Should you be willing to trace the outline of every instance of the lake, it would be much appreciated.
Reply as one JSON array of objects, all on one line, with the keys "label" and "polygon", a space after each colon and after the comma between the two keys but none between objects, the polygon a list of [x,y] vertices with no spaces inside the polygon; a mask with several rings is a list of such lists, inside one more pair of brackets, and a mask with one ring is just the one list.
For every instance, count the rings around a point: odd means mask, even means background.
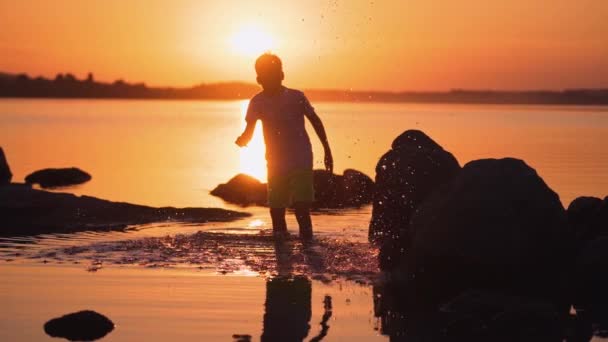
[{"label": "lake", "polygon": [[[190,101],[1,99],[0,104],[0,145],[4,150],[13,173],[13,181],[21,182],[29,173],[42,168],[76,166],[90,173],[94,179],[84,185],[60,190],[112,200],[157,206],[197,206],[220,207],[251,212],[254,216],[237,222],[197,225],[162,224],[137,227],[127,232],[91,232],[0,239],[0,257],[10,266],[1,268],[0,302],[9,305],[0,315],[0,340],[13,341],[45,338],[41,327],[45,320],[79,309],[99,308],[120,324],[109,340],[132,340],[136,338],[161,341],[174,336],[191,339],[227,340],[234,333],[261,334],[267,281],[250,274],[220,276],[204,271],[111,266],[94,273],[84,271],[99,255],[86,257],[81,260],[57,257],[56,249],[129,239],[195,232],[201,230],[224,232],[255,233],[270,227],[266,209],[257,207],[240,208],[209,195],[210,190],[242,171],[265,180],[264,149],[259,128],[250,146],[242,151],[233,143],[244,127],[245,101]],[[564,207],[581,195],[603,197],[608,195],[608,107],[471,105],[356,103],[313,103],[325,125],[333,152],[337,173],[351,167],[374,177],[375,164],[397,135],[408,129],[421,129],[455,156],[462,165],[474,159],[513,157],[525,160],[560,197]],[[382,340],[373,313],[373,300],[370,287],[349,282],[331,285],[312,281],[312,318],[319,321],[323,313],[323,295],[331,295],[334,301],[334,321],[325,340]],[[366,207],[341,213],[323,212],[313,215],[316,234],[359,242],[365,241],[371,208]],[[312,129],[308,127],[315,154],[315,168],[323,168],[322,148]],[[287,220],[291,230],[295,231],[295,221],[291,214]],[[317,322],[313,321],[309,337],[314,336]],[[147,312],[139,317],[130,308]],[[136,329],[148,325],[150,329]]]}]

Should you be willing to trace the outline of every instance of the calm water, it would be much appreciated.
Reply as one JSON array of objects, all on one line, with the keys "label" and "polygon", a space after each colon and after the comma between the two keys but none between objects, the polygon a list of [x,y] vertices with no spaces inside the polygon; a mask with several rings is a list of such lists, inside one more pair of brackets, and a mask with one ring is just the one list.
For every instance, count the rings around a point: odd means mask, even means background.
[{"label": "calm water", "polygon": [[[4,149],[16,181],[22,181],[28,173],[42,168],[78,166],[92,174],[94,180],[81,186],[64,190],[108,199],[158,206],[210,206],[250,211],[254,216],[241,221],[200,226],[169,224],[148,225],[126,232],[91,232],[33,237],[7,238],[0,240],[0,259],[12,266],[0,268],[0,273],[6,281],[0,284],[0,298],[9,308],[0,312],[0,340],[38,340],[43,338],[41,327],[46,319],[84,308],[100,309],[119,322],[119,328],[109,336],[108,340],[131,340],[135,338],[158,341],[178,336],[188,339],[229,340],[231,333],[247,333],[257,337],[261,333],[265,301],[270,294],[265,292],[265,282],[257,277],[203,277],[192,271],[151,270],[112,268],[93,273],[83,271],[91,261],[104,256],[104,242],[203,230],[224,232],[255,233],[270,226],[265,208],[235,208],[208,194],[218,183],[225,182],[238,172],[249,172],[264,179],[264,165],[260,133],[249,148],[240,151],[233,142],[242,129],[246,101],[29,100],[0,99],[0,144]],[[457,157],[461,164],[480,158],[517,157],[531,165],[560,196],[564,207],[580,195],[608,196],[608,153],[605,142],[608,131],[608,107],[485,106],[406,104],[319,103],[315,106],[325,124],[333,151],[337,172],[353,167],[373,176],[375,164],[397,135],[407,129],[416,128],[424,131]],[[326,340],[371,340],[380,338],[373,312],[371,288],[349,283],[328,286],[316,281],[312,283],[313,321],[323,316],[322,297],[329,294],[334,298],[334,319]],[[341,213],[320,213],[313,217],[316,232],[321,235],[365,241],[371,209],[366,207]],[[96,254],[75,265],[51,251],[61,247],[97,244]],[[309,129],[314,146],[316,167],[322,168],[322,149],[313,131]],[[287,223],[294,230],[295,220],[290,216]],[[318,322],[311,322],[311,338]],[[52,263],[40,266],[44,256]]]}]

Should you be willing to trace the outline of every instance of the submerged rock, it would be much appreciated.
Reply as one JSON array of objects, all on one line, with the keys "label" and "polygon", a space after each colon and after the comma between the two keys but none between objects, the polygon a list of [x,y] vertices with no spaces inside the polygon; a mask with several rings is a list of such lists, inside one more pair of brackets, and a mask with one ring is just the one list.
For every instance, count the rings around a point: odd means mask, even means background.
[{"label": "submerged rock", "polygon": [[91,180],[91,176],[87,173],[77,168],[71,167],[73,168],[58,168],[56,169],[52,168],[36,171],[25,177],[25,182],[28,184],[38,184],[43,188],[48,188],[61,187],[81,184]]},{"label": "submerged rock", "polygon": [[382,156],[376,167],[376,187],[373,204],[372,218],[370,223],[369,232],[370,241],[376,241],[382,248],[380,258],[380,264],[383,269],[389,269],[399,264],[402,254],[406,252],[409,247],[409,220],[416,209],[431,192],[442,184],[450,181],[460,169],[459,163],[450,152],[445,150],[423,132],[416,130],[407,130],[395,139],[392,145],[392,149]]},{"label": "submerged rock", "polygon": [[412,250],[408,258],[408,270],[415,275],[420,287],[432,293],[431,297],[441,300],[470,288],[484,288],[527,296],[539,296],[559,301],[568,300],[564,294],[564,272],[569,271],[573,253],[573,237],[566,223],[566,214],[557,194],[547,186],[534,170],[521,160],[506,158],[477,160],[466,164],[452,181],[442,186],[427,198],[412,217],[410,225],[413,238]]},{"label": "submerged rock", "polygon": [[[327,170],[313,170],[313,180],[315,191],[315,201],[312,205],[313,208],[339,208],[356,207],[370,203],[372,197],[374,182],[366,175],[356,170],[346,169],[343,175],[330,174]],[[211,191],[212,195],[219,197],[228,202],[244,206],[251,205],[267,205],[267,189],[265,184],[250,176],[243,174],[238,174],[225,184],[221,184]]]},{"label": "submerged rock", "polygon": [[65,315],[51,320],[44,324],[44,330],[49,336],[54,337],[64,338],[71,341],[90,341],[97,340],[105,336],[114,329],[114,323],[105,316],[93,311],[87,310],[77,312]]},{"label": "submerged rock", "polygon": [[9,184],[11,182],[12,176],[7,160],[4,153],[3,149],[0,147],[0,186]]},{"label": "submerged rock", "polygon": [[6,186],[0,187],[0,235],[26,235],[46,233],[60,233],[91,230],[100,230],[123,229],[128,225],[168,221],[201,223],[211,221],[227,221],[247,216],[250,214],[215,208],[185,208],[163,207],[159,208],[120,202],[113,202],[88,196],[77,196],[72,194],[51,192],[40,190],[17,184],[13,184]]}]

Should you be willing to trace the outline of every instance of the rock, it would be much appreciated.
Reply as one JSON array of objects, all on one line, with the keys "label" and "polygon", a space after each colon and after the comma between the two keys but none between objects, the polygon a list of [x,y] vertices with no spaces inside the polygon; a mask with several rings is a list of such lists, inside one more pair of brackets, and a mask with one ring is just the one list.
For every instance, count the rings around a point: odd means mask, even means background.
[{"label": "rock", "polygon": [[45,169],[33,172],[24,179],[27,184],[38,184],[43,188],[50,188],[70,186],[84,183],[91,180],[91,176],[87,173],[77,168],[72,167],[72,168]]},{"label": "rock", "polygon": [[12,176],[7,160],[4,153],[3,149],[0,147],[0,186],[9,184],[11,182]]},{"label": "rock", "polygon": [[238,174],[224,184],[221,184],[211,191],[211,195],[219,197],[228,202],[245,206],[250,205],[265,205],[267,202],[267,192],[266,185],[255,178],[245,174]]},{"label": "rock", "polygon": [[[313,180],[315,191],[315,202],[311,204],[314,209],[327,208],[340,208],[357,207],[370,203],[372,190],[374,185],[372,180],[364,174],[356,170],[347,169],[343,175],[330,174],[327,170],[313,170]],[[250,176],[243,174],[238,174],[225,184],[221,184],[211,191],[212,195],[217,196],[230,203],[246,206],[249,205],[267,205],[267,189],[265,184]]]},{"label": "rock", "polygon": [[583,248],[577,259],[574,278],[574,306],[577,311],[593,316],[601,316],[605,322],[608,317],[608,271],[608,237],[604,236],[588,242]]},{"label": "rock", "polygon": [[569,300],[564,293],[566,273],[570,269],[573,256],[573,236],[567,226],[565,211],[556,193],[547,186],[534,170],[521,160],[506,158],[477,160],[466,164],[454,179],[433,192],[418,208],[410,222],[412,238],[412,250],[408,258],[407,270],[416,277],[417,286],[430,292],[430,298],[438,300],[472,288],[484,288],[506,293],[554,300],[565,306],[562,302]]},{"label": "rock", "polygon": [[343,176],[333,174],[325,170],[313,170],[313,178],[315,193],[315,202],[313,203],[313,207],[318,208],[337,208],[343,206],[345,203],[345,192]]},{"label": "rock", "polygon": [[65,315],[61,317],[53,319],[45,323],[44,330],[49,336],[54,337],[64,338],[71,341],[91,341],[99,339],[105,336],[114,329],[114,323],[105,316],[93,311],[87,310]]},{"label": "rock", "polygon": [[52,192],[34,189],[20,184],[11,184],[7,186],[0,187],[0,215],[1,219],[0,236],[15,235],[27,235],[47,233],[64,233],[89,230],[121,230],[130,225],[169,221],[202,223],[212,221],[228,221],[248,216],[250,214],[215,208],[183,208],[163,207],[159,208],[127,203],[109,201],[87,196],[76,196],[72,194]]},{"label": "rock", "polygon": [[374,181],[368,176],[359,171],[351,169],[346,169],[343,174],[344,187],[345,191],[345,200],[347,206],[359,206],[372,203],[375,186]]},{"label": "rock", "polygon": [[376,183],[372,215],[369,230],[370,241],[376,242],[381,246],[380,263],[382,269],[388,269],[398,265],[402,254],[406,252],[409,247],[409,221],[413,213],[418,206],[434,189],[453,178],[460,169],[458,162],[451,153],[445,150],[423,132],[416,130],[407,130],[395,139],[392,145],[392,149],[382,156],[376,167]]},{"label": "rock", "polygon": [[570,203],[567,210],[567,216],[569,224],[577,236],[579,241],[583,244],[600,236],[608,236],[608,201],[593,197],[579,197]]}]

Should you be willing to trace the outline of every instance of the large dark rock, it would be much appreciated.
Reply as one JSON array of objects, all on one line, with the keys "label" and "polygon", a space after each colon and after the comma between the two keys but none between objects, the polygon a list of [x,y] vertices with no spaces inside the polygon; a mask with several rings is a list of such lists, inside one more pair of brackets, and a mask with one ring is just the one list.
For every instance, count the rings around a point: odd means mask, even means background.
[{"label": "large dark rock", "polygon": [[267,190],[266,185],[255,178],[245,174],[238,174],[226,183],[218,185],[216,188],[211,191],[211,195],[219,197],[228,202],[245,206],[250,205],[265,205],[267,201]]},{"label": "large dark rock", "polygon": [[[339,208],[358,207],[370,203],[372,197],[374,182],[366,175],[356,170],[346,169],[343,175],[332,174],[324,170],[313,170],[313,180],[315,192],[315,201],[311,206],[316,209],[325,208]],[[221,184],[211,191],[212,195],[217,196],[230,203],[246,206],[249,205],[267,205],[267,189],[265,184],[250,176],[243,174],[238,174],[225,184]]]},{"label": "large dark rock", "polygon": [[559,302],[561,309],[568,299],[564,293],[566,273],[570,270],[573,253],[572,243],[573,237],[566,222],[566,214],[557,194],[547,186],[534,170],[521,160],[507,158],[478,160],[467,163],[452,181],[440,187],[425,200],[412,217],[410,225],[413,241],[411,254],[407,257],[409,274],[414,275],[419,288],[429,291],[431,300],[441,300],[471,288],[486,288],[510,294],[534,297],[538,296]]},{"label": "large dark rock", "polygon": [[194,208],[152,207],[127,203],[109,201],[87,196],[76,196],[72,194],[51,192],[34,189],[22,184],[13,184],[0,187],[0,236],[13,235],[28,235],[46,233],[62,233],[89,230],[108,230],[113,229],[120,230],[130,225],[169,221],[201,223],[212,221],[228,221],[248,216],[249,214],[214,208]]},{"label": "large dark rock", "polygon": [[105,316],[93,311],[87,310],[65,315],[61,317],[53,319],[45,323],[44,330],[49,336],[54,337],[64,338],[71,341],[92,341],[97,340],[105,336],[114,329],[114,323]]},{"label": "large dark rock", "polygon": [[608,236],[608,198],[603,200],[595,197],[578,197],[568,205],[567,213],[568,221],[571,227],[575,232],[580,243],[583,244],[601,236]]},{"label": "large dark rock", "polygon": [[574,282],[574,306],[577,311],[582,312],[591,316],[600,317],[605,323],[608,315],[608,237],[604,236],[588,242],[583,248],[577,259],[576,266],[576,270],[573,276]]},{"label": "large dark rock", "polygon": [[88,173],[77,168],[60,168],[56,169],[50,168],[33,172],[27,176],[24,181],[28,184],[38,184],[43,188],[50,188],[70,186],[84,183],[92,179]]},{"label": "large dark rock", "polygon": [[3,149],[0,147],[0,186],[9,184],[11,182],[12,176],[7,160],[4,153]]},{"label": "large dark rock", "polygon": [[408,231],[410,218],[416,209],[429,194],[439,186],[451,180],[460,169],[459,163],[450,152],[447,151],[420,130],[408,130],[395,139],[392,145],[392,149],[382,156],[376,167],[376,187],[373,204],[372,218],[369,229],[369,239],[381,245],[380,264],[382,269],[389,269],[399,264],[403,253],[407,252],[410,244]]}]

